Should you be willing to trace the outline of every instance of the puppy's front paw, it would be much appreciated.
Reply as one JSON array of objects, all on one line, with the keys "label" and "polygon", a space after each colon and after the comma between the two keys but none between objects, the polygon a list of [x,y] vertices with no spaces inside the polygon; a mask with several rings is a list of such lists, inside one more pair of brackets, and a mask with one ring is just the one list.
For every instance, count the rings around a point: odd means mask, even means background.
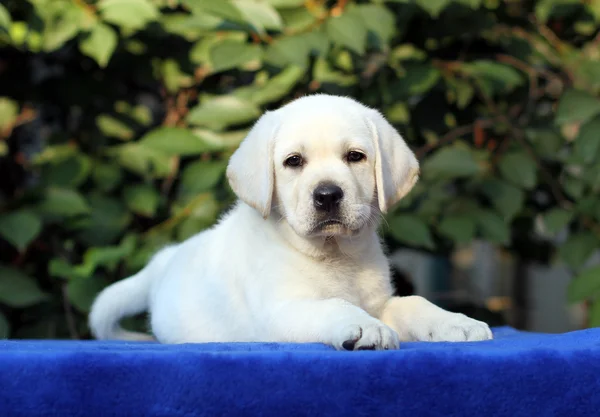
[{"label": "puppy's front paw", "polygon": [[421,328],[416,332],[419,340],[426,341],[448,341],[452,342],[471,341],[480,341],[489,340],[493,338],[492,332],[486,323],[473,319],[459,313],[444,312],[444,313],[425,320],[424,323],[420,323]]},{"label": "puppy's front paw", "polygon": [[396,332],[378,320],[373,320],[366,323],[358,324],[350,324],[342,325],[337,333],[333,344],[336,349],[341,350],[384,350],[397,349],[399,345],[399,339]]}]

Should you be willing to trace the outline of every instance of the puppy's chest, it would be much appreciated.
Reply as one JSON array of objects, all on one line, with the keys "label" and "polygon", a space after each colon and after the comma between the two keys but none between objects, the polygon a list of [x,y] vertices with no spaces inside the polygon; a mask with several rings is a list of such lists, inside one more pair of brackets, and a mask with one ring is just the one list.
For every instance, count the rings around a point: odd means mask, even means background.
[{"label": "puppy's chest", "polygon": [[323,263],[319,276],[313,276],[312,280],[320,298],[342,298],[356,305],[363,305],[370,291],[368,283],[368,279],[369,275],[375,275],[373,272],[354,262],[332,262]]}]

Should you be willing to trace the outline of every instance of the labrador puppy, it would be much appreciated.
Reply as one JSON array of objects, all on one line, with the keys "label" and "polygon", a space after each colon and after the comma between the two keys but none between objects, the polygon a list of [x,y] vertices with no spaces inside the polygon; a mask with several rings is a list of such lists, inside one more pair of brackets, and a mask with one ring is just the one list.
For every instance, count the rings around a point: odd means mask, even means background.
[{"label": "labrador puppy", "polygon": [[97,339],[146,340],[151,336],[123,330],[118,323],[122,317],[149,310],[151,331],[157,340],[164,343],[214,342],[315,342],[328,344],[340,350],[396,349],[401,341],[477,341],[491,339],[492,333],[486,324],[459,314],[448,312],[418,296],[394,297],[389,264],[376,231],[382,214],[409,192],[418,179],[419,163],[399,134],[380,113],[348,98],[329,95],[311,95],[296,100],[275,111],[265,113],[254,126],[231,158],[227,170],[228,181],[240,200],[214,227],[178,244],[159,251],[144,269],[133,276],[109,286],[96,299],[90,314],[90,328]]}]

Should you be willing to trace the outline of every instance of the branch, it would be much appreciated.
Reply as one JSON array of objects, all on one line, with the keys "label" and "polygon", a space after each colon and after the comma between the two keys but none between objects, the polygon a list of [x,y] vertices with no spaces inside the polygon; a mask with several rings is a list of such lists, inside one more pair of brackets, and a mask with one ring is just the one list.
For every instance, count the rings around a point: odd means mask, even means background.
[{"label": "branch", "polygon": [[334,17],[340,16],[343,12],[347,4],[347,0],[338,0],[336,4],[331,10],[331,16]]},{"label": "branch", "polygon": [[493,125],[493,120],[479,120],[474,123],[458,127],[452,130],[440,138],[437,142],[433,143],[427,144],[417,149],[415,153],[418,158],[421,158],[426,155],[430,151],[439,147],[445,144],[450,143],[459,138],[470,133],[472,133],[476,126],[483,128],[489,127]]}]

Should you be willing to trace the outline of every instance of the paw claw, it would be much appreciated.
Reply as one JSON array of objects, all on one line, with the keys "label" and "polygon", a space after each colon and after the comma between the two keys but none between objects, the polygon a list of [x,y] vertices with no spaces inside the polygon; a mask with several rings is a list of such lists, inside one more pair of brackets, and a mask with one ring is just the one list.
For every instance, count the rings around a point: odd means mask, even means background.
[{"label": "paw claw", "polygon": [[482,341],[492,339],[492,334],[488,325],[484,323],[470,318],[464,315],[446,312],[443,315],[432,318],[426,322],[418,325],[423,327],[416,330],[415,334],[420,335],[416,339],[422,341],[431,341],[435,342],[444,341],[452,342],[471,341]]},{"label": "paw claw", "polygon": [[347,340],[343,342],[342,347],[346,350],[350,351],[354,350],[354,347],[357,341],[358,340]]},{"label": "paw claw", "polygon": [[338,342],[333,344],[338,348],[349,351],[356,350],[388,350],[398,346],[398,335],[390,328],[377,320],[373,320],[363,324],[354,324],[348,325],[342,328],[341,337]]},{"label": "paw claw", "polygon": [[356,349],[359,351],[366,350],[376,350],[376,349],[375,345],[370,345],[368,346],[362,346]]}]

